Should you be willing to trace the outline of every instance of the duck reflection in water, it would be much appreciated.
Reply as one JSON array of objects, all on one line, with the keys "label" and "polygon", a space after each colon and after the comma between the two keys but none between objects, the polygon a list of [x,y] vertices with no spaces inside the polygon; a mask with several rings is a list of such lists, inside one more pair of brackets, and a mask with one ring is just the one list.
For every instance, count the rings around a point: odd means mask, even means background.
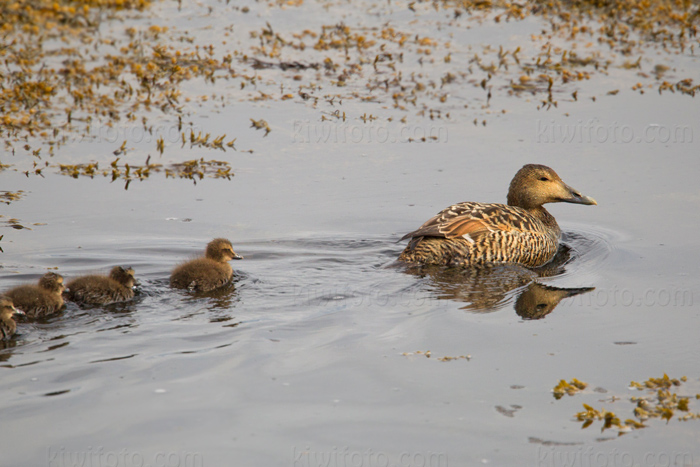
[{"label": "duck reflection in water", "polygon": [[552,312],[563,299],[592,291],[594,287],[570,288],[561,288],[539,283],[540,278],[557,276],[565,272],[565,265],[571,260],[571,249],[566,245],[562,244],[553,260],[540,268],[530,269],[510,264],[488,265],[470,268],[435,266],[406,266],[405,272],[426,279],[429,285],[437,294],[437,298],[451,300],[466,303],[461,309],[482,313],[497,311],[515,299],[514,307],[517,314],[524,319],[529,320],[540,319]]}]

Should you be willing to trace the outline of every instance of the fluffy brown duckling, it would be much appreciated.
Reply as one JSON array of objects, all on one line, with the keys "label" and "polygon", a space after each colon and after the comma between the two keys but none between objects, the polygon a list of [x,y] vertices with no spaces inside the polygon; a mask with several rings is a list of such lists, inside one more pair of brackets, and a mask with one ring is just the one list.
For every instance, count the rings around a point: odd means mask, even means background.
[{"label": "fluffy brown duckling", "polygon": [[186,289],[199,292],[208,292],[224,285],[230,281],[233,275],[233,269],[227,262],[234,259],[243,259],[233,249],[230,241],[223,238],[218,238],[211,241],[207,246],[205,256],[187,262],[176,267],[171,274],[170,281],[171,287]]},{"label": "fluffy brown duckling", "polygon": [[49,315],[60,310],[64,305],[62,294],[65,288],[62,276],[56,273],[48,272],[41,277],[37,285],[21,285],[11,289],[3,294],[7,297],[11,299],[15,307],[25,312],[29,317],[35,317]]},{"label": "fluffy brown duckling", "polygon": [[17,326],[15,321],[13,319],[13,314],[25,314],[21,310],[17,310],[14,306],[12,300],[4,297],[0,297],[0,340],[9,339],[15,334]]},{"label": "fluffy brown duckling", "polygon": [[109,276],[99,275],[91,275],[79,277],[70,281],[67,285],[67,289],[66,294],[69,299],[77,303],[95,305],[105,305],[125,301],[134,297],[134,292],[133,288],[136,282],[133,269],[117,266],[111,269]]},{"label": "fluffy brown duckling", "polygon": [[595,200],[582,194],[564,183],[554,170],[544,165],[528,164],[519,170],[511,182],[507,198],[507,205],[466,202],[453,205],[443,210],[416,230],[404,236],[401,240],[411,239],[399,258],[403,261],[425,264],[456,266],[470,266],[499,263],[513,263],[532,268],[544,265],[554,257],[557,251],[561,231],[554,217],[542,205],[547,203],[562,202],[590,205],[597,205]]}]

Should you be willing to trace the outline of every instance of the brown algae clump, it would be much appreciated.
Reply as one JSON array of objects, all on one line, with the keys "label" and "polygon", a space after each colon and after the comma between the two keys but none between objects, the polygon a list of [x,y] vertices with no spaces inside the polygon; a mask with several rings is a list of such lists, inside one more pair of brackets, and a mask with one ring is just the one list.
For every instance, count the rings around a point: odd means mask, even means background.
[{"label": "brown algae clump", "polygon": [[585,410],[576,414],[576,420],[584,422],[581,428],[588,428],[594,421],[603,420],[603,425],[601,431],[615,427],[622,433],[635,429],[646,428],[648,419],[658,418],[669,422],[676,414],[679,421],[685,421],[700,418],[700,412],[695,413],[690,410],[690,399],[700,399],[700,393],[693,396],[686,396],[671,392],[672,388],[679,387],[688,380],[685,376],[679,379],[670,378],[665,374],[660,378],[650,378],[642,383],[632,381],[629,387],[642,391],[646,390],[649,395],[640,397],[635,395],[628,400],[634,404],[633,414],[635,418],[629,418],[623,421],[613,412],[602,409],[598,410],[587,404],[582,404]]},{"label": "brown algae clump", "polygon": [[588,384],[577,379],[575,377],[569,382],[563,379],[553,388],[553,393],[556,400],[560,399],[567,394],[571,396],[585,389],[588,385]]}]

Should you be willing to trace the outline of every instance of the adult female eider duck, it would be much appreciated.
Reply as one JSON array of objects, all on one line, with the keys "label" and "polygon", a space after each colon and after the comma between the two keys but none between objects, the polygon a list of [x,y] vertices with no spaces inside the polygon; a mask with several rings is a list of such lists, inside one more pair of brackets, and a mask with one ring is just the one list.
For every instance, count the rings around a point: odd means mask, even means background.
[{"label": "adult female eider duck", "polygon": [[4,297],[0,297],[0,340],[9,339],[15,334],[17,325],[15,321],[12,318],[14,314],[25,314],[21,311],[14,308],[12,300]]},{"label": "adult female eider duck", "polygon": [[11,289],[3,294],[12,300],[15,307],[23,311],[30,317],[35,317],[49,315],[60,310],[64,305],[62,294],[65,288],[62,276],[56,273],[48,272],[41,277],[37,285],[21,285]]},{"label": "adult female eider duck", "polygon": [[218,238],[211,241],[207,246],[205,256],[187,262],[175,268],[170,277],[170,286],[176,288],[187,289],[198,292],[208,292],[224,285],[230,281],[233,275],[233,269],[227,262],[234,259],[243,259],[239,254],[235,253],[229,240],[222,238]]},{"label": "adult female eider duck", "polygon": [[93,305],[105,305],[125,301],[134,297],[134,292],[133,288],[135,284],[134,271],[131,267],[126,268],[117,266],[111,269],[109,276],[97,275],[91,275],[79,277],[70,281],[67,285],[68,289],[66,293],[67,297],[71,300],[78,303]]},{"label": "adult female eider duck", "polygon": [[423,264],[458,266],[474,266],[498,263],[513,263],[532,268],[544,265],[554,257],[557,251],[561,231],[554,217],[542,205],[546,203],[561,202],[590,205],[597,205],[595,200],[582,194],[564,183],[554,170],[544,165],[527,164],[518,171],[511,182],[507,198],[507,205],[466,202],[453,205],[443,210],[416,230],[405,235],[401,240],[410,239],[409,244],[400,255],[399,260]]}]

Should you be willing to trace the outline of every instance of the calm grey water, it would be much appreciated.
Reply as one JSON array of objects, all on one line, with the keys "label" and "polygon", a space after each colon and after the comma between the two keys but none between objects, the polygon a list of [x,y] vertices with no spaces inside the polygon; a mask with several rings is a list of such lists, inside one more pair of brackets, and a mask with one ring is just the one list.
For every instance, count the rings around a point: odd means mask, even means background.
[{"label": "calm grey water", "polygon": [[[615,96],[586,99],[544,112],[522,98],[501,98],[508,111],[475,128],[464,110],[443,121],[419,120],[413,128],[439,127],[447,137],[435,142],[309,140],[298,133],[320,117],[309,105],[238,101],[223,109],[195,112],[192,118],[213,134],[239,135],[238,146],[257,152],[204,153],[173,149],[173,156],[227,159],[236,174],[231,180],[173,180],[158,176],[128,185],[102,177],[73,179],[48,171],[44,179],[10,170],[0,172],[2,190],[25,190],[23,199],[0,207],[1,222],[13,217],[32,230],[2,228],[0,289],[35,280],[50,267],[68,278],[121,265],[133,266],[141,283],[137,299],[125,304],[84,310],[70,303],[63,313],[41,321],[20,323],[20,334],[0,351],[0,466],[136,465],[177,466],[262,465],[266,466],[579,465],[700,465],[700,421],[651,420],[646,428],[621,435],[597,422],[583,431],[575,416],[584,403],[633,419],[630,382],[664,375],[689,378],[678,394],[700,394],[698,323],[700,316],[698,190],[700,122],[697,102],[687,95],[623,92]],[[555,268],[539,272],[504,267],[479,275],[453,270],[417,270],[393,263],[404,245],[395,241],[449,204],[461,201],[503,202],[512,175],[525,163],[549,164],[569,184],[597,199],[599,206],[551,205],[564,231],[564,251]],[[193,296],[167,288],[168,272],[178,263],[201,252],[209,239],[227,236],[245,260],[232,263],[238,274],[232,286],[210,296]],[[547,140],[543,135],[555,126],[592,123],[595,128],[623,125],[641,136],[649,128],[691,127],[692,139],[684,141]],[[60,149],[55,162],[99,160],[108,165],[114,145],[84,142]],[[291,11],[289,24],[332,24],[340,19],[312,4],[308,10]],[[341,108],[357,117],[365,112],[399,117],[403,114],[379,104],[347,101]],[[527,34],[527,22],[483,28],[482,33],[517,43],[517,34]],[[241,29],[259,29],[283,13],[260,6],[248,15]],[[584,392],[555,401],[551,389],[562,379],[589,382]],[[601,96],[611,87],[629,88],[637,78],[612,71],[599,86]],[[209,23],[192,7],[176,20],[193,30]],[[266,137],[250,128],[250,118],[266,118],[273,131]],[[684,70],[699,71],[697,57],[682,56]],[[156,21],[176,10],[166,3],[152,13]],[[233,92],[238,83],[220,83],[217,93]],[[24,164],[20,156],[3,155],[3,163]],[[132,154],[141,163],[153,148]],[[460,90],[467,100],[479,87]],[[700,412],[700,403],[691,399],[691,411]],[[537,314],[528,303],[544,304]]]}]

